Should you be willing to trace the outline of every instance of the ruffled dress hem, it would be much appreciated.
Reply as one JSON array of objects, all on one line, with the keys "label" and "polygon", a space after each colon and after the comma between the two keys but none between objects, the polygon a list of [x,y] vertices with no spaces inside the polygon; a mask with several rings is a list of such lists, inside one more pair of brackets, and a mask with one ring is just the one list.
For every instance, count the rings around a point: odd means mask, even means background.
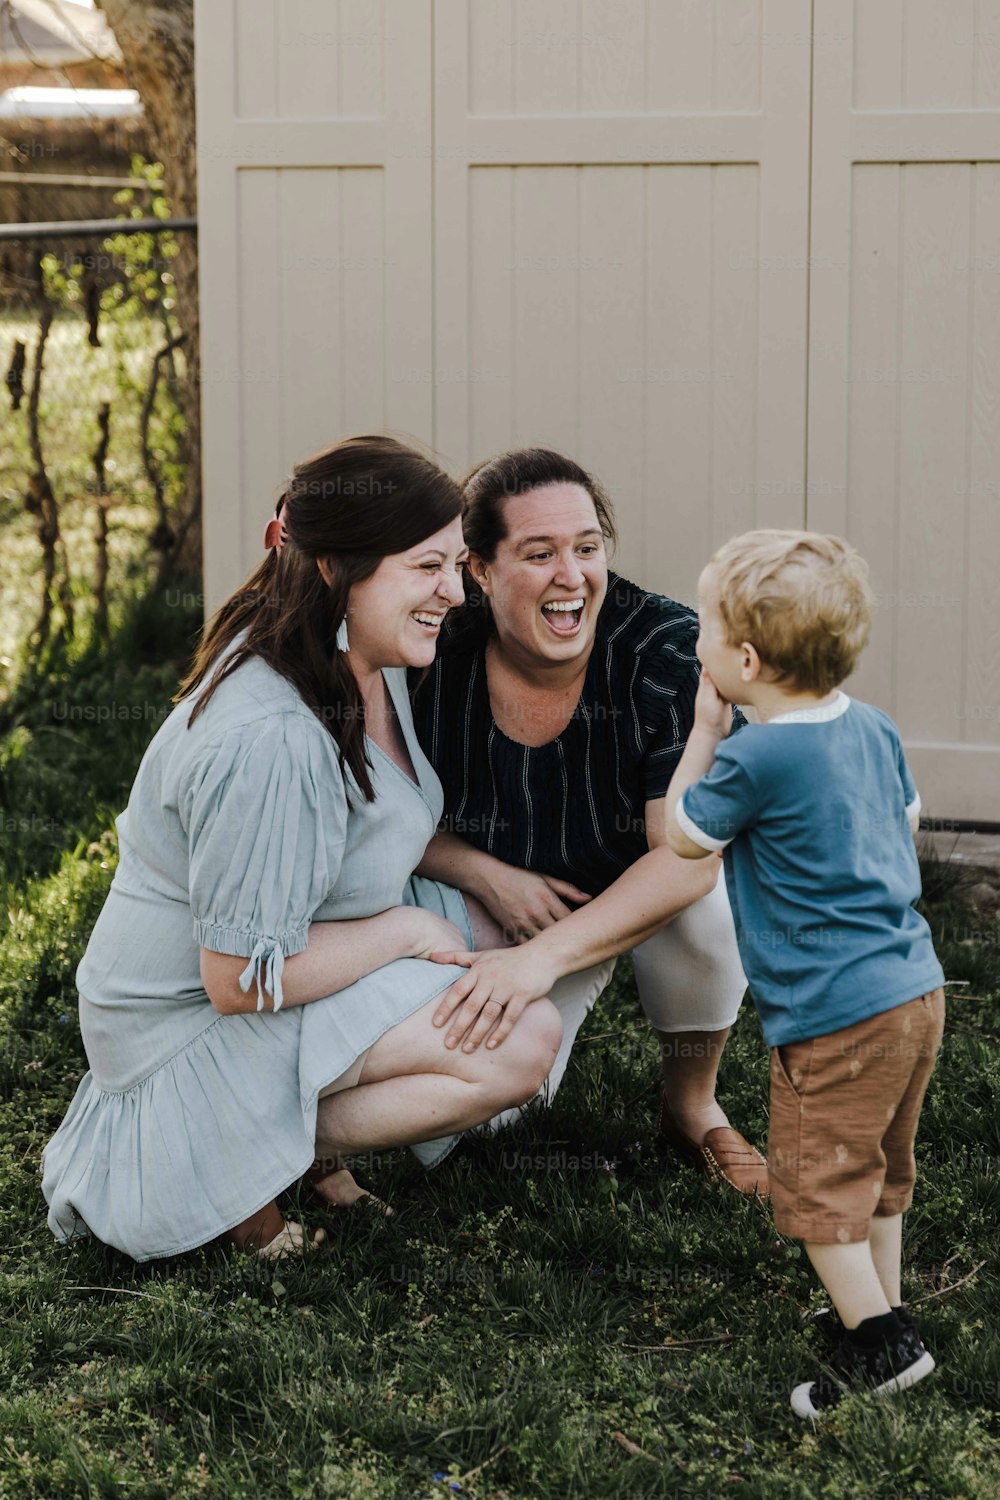
[{"label": "ruffled dress hem", "polygon": [[[434,965],[431,977],[428,960],[402,958],[324,999],[283,1013],[268,1011],[215,1017],[186,1044],[139,1081],[120,1091],[98,1086],[90,1072],[82,1079],[65,1119],[42,1153],[43,1193],[50,1206],[48,1225],[57,1239],[66,1244],[92,1235],[140,1263],[180,1255],[208,1244],[249,1217],[295,1183],[315,1160],[318,1095],[384,1034],[444,991],[466,971],[458,966]],[[446,910],[472,941],[471,923],[459,893],[416,878],[423,903]],[[441,1164],[461,1138],[461,1133],[409,1145],[426,1170]],[[263,1119],[261,1102],[281,1097],[291,1088],[299,1093],[300,1122]],[[154,1182],[160,1195],[144,1229],[141,1193],[137,1204],[134,1190],[143,1179]],[[166,1226],[191,1221],[193,1205],[202,1218],[192,1236],[168,1238]],[[196,1143],[181,1124],[167,1141],[165,1127],[191,1116],[204,1122]],[[349,992],[356,987],[366,991],[363,1008]],[[207,1095],[212,1101],[211,1126],[202,1105]],[[370,1022],[370,1030],[357,1026],[359,1014]],[[316,1068],[316,1061],[324,1057],[338,1061]],[[253,1176],[240,1189],[249,1162]],[[414,966],[413,974],[401,974],[401,966]]]}]

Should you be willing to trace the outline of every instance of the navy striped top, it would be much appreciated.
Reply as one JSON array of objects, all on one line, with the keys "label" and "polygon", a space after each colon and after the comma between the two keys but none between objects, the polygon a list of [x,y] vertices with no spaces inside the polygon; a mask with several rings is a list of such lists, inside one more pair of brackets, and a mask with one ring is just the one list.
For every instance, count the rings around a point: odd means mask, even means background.
[{"label": "navy striped top", "polygon": [[441,826],[506,862],[571,881],[593,895],[605,889],[647,850],[644,815],[645,801],[664,796],[691,729],[700,668],[695,655],[698,626],[695,612],[611,573],[580,700],[566,728],[548,744],[530,748],[506,737],[492,719],[486,676],[485,650],[489,629],[489,609],[469,607],[448,617],[429,673],[411,672],[411,691],[417,734],[444,787],[445,811]]}]

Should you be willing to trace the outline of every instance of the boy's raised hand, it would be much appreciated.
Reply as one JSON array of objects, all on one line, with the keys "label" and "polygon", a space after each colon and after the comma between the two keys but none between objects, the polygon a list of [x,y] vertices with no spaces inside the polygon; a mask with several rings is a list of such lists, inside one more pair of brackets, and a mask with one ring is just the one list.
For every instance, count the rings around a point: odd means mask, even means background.
[{"label": "boy's raised hand", "polygon": [[703,668],[701,674],[695,702],[695,727],[705,730],[719,739],[725,738],[731,731],[733,719],[732,705],[722,697],[708,671]]}]

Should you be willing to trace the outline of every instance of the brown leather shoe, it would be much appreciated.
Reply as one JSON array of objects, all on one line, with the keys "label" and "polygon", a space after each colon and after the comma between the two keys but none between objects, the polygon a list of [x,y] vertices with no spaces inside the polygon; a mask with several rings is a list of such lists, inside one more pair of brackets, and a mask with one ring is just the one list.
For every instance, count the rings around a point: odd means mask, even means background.
[{"label": "brown leather shoe", "polygon": [[734,1127],[714,1127],[706,1135],[701,1151],[709,1165],[709,1173],[717,1180],[724,1180],[739,1193],[766,1198],[769,1194],[768,1170],[765,1159]]},{"label": "brown leather shoe", "polygon": [[767,1198],[769,1191],[766,1159],[732,1126],[716,1127],[709,1131],[700,1145],[682,1131],[672,1114],[667,1099],[663,1096],[656,1129],[658,1141],[672,1150],[712,1180],[726,1183],[740,1193]]}]

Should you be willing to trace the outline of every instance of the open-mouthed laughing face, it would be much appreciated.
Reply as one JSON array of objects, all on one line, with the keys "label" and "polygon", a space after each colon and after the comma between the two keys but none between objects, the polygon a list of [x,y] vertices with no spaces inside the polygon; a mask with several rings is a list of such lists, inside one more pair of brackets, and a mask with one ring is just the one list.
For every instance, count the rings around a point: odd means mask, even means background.
[{"label": "open-mouthed laughing face", "polygon": [[474,555],[470,560],[471,572],[489,599],[501,651],[515,661],[585,665],[593,645],[598,615],[607,592],[608,570],[605,542],[591,496],[582,486],[560,481],[506,499],[502,506],[507,535],[498,544],[494,559],[487,563]]}]

